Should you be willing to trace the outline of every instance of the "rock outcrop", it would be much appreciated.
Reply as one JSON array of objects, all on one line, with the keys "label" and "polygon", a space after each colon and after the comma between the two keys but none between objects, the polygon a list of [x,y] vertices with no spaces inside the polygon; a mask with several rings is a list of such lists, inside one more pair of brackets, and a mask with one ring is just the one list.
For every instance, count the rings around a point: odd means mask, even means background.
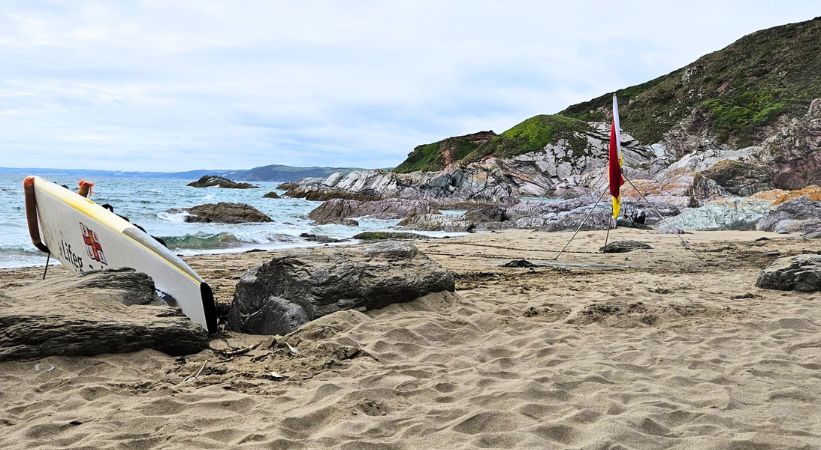
[{"label": "rock outcrop", "polygon": [[430,239],[430,237],[428,236],[415,233],[401,232],[373,231],[365,232],[359,233],[353,236],[354,239],[365,241],[392,240],[424,239]]},{"label": "rock outcrop", "polygon": [[763,158],[769,171],[774,187],[782,189],[798,189],[811,185],[821,185],[821,98],[817,98],[811,102],[805,117],[793,119],[789,125],[765,141],[764,146],[765,151]]},{"label": "rock outcrop", "polygon": [[719,161],[701,174],[714,181],[730,194],[738,196],[748,196],[758,192],[773,189],[771,182],[771,176],[765,165],[751,162],[728,159]]},{"label": "rock outcrop", "polygon": [[770,202],[748,198],[731,197],[716,200],[701,207],[683,209],[679,215],[665,219],[657,224],[657,229],[663,232],[675,232],[679,230],[702,230],[706,231],[727,230],[755,230],[757,223],[770,211]]},{"label": "rock outcrop", "polygon": [[758,223],[756,228],[760,231],[769,231],[782,233],[795,232],[809,232],[821,226],[821,201],[812,201],[807,197],[803,196],[796,199],[779,204],[769,211]]},{"label": "rock outcrop", "polygon": [[367,217],[381,219],[400,219],[419,214],[425,214],[439,212],[427,201],[413,201],[397,199],[369,201],[361,201],[345,199],[333,199],[325,202],[310,212],[307,216],[318,224],[341,223],[343,219],[358,217]]},{"label": "rock outcrop", "polygon": [[430,293],[454,290],[454,275],[421,253],[411,243],[381,242],[358,247],[310,249],[293,250],[243,274],[237,286],[235,295],[228,318],[229,327],[237,331],[256,334],[285,334],[314,319],[341,310],[378,308],[394,303],[410,301]]},{"label": "rock outcrop", "polygon": [[208,337],[206,331],[157,297],[153,281],[147,275],[126,269],[114,271],[90,272],[80,277],[66,273],[53,273],[44,281],[39,281],[23,287],[8,289],[0,295],[0,360],[29,359],[55,355],[72,356],[88,356],[106,353],[130,352],[150,348],[174,355],[190,354],[208,348]]},{"label": "rock outcrop", "polygon": [[263,195],[263,198],[279,199],[281,197],[275,191],[271,191]]},{"label": "rock outcrop", "polygon": [[756,282],[756,286],[767,289],[786,290],[792,290],[804,292],[812,292],[821,291],[821,255],[811,254],[801,254],[801,255],[779,258],[761,272]]},{"label": "rock outcrop", "polygon": [[504,208],[497,206],[487,206],[469,210],[462,215],[460,219],[474,223],[482,223],[503,222],[509,219]]},{"label": "rock outcrop", "polygon": [[320,235],[309,233],[302,233],[298,236],[305,240],[311,242],[315,242],[324,244],[331,243],[336,243],[341,242],[344,240],[334,238],[324,235]]},{"label": "rock outcrop", "polygon": [[272,219],[265,214],[253,207],[249,205],[241,203],[234,203],[221,202],[214,204],[206,204],[184,209],[188,214],[185,218],[185,222],[222,223],[232,224],[260,222],[272,222]]},{"label": "rock outcrop", "polygon": [[[411,200],[426,200],[441,204],[461,202],[514,203],[519,195],[552,195],[556,192],[572,192],[578,187],[589,187],[602,173],[606,164],[609,138],[607,124],[593,122],[585,133],[577,132],[567,139],[560,139],[537,150],[508,157],[487,157],[464,165],[454,164],[440,171],[401,173],[378,170],[334,174],[324,179],[307,179],[280,187],[287,189],[287,196],[302,197],[312,200],[343,199],[370,200],[392,198]],[[622,148],[627,172],[634,176],[649,176],[662,168],[663,164],[657,163],[659,153],[654,147],[641,145],[625,133]]]},{"label": "rock outcrop", "polygon": [[233,189],[242,189],[257,188],[258,186],[243,182],[235,182],[229,179],[220,176],[210,175],[205,175],[198,180],[190,183],[186,186],[201,188],[208,187],[215,187]]},{"label": "rock outcrop", "polygon": [[472,231],[477,228],[472,222],[465,220],[460,216],[453,216],[441,214],[421,214],[414,215],[400,221],[397,225],[405,228],[422,231],[466,232],[467,231]]}]

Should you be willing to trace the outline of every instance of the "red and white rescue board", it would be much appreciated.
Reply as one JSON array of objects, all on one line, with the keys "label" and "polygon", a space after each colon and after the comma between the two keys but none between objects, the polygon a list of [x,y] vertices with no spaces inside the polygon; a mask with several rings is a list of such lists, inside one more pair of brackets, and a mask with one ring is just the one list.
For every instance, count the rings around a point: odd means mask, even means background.
[{"label": "red and white rescue board", "polygon": [[156,288],[171,297],[176,305],[193,321],[199,324],[210,333],[217,331],[216,314],[212,292],[207,283],[181,259],[150,236],[132,224],[94,202],[67,189],[36,176],[30,176],[24,179],[24,187],[28,227],[33,243],[39,249],[59,259],[61,263],[79,273],[96,270],[128,267],[147,274],[153,278]]}]

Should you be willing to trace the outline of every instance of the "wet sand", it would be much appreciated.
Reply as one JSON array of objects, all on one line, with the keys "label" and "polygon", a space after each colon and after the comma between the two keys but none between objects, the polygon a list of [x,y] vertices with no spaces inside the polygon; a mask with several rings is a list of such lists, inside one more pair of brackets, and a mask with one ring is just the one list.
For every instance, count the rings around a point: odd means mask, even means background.
[{"label": "wet sand", "polygon": [[[821,294],[760,290],[753,285],[760,269],[779,256],[820,251],[820,242],[761,232],[700,232],[685,236],[704,261],[682,247],[676,236],[620,229],[611,232],[610,240],[634,239],[650,244],[654,249],[620,254],[598,254],[605,232],[582,232],[557,263],[550,262],[571,233],[547,233],[516,230],[418,242],[418,248],[458,274],[456,294],[433,294],[415,301],[364,313],[348,311],[320,318],[286,339],[228,333],[211,343],[212,349],[180,359],[154,351],[92,357],[56,357],[0,364],[0,448],[61,447],[116,448],[542,448],[821,448]],[[213,285],[218,301],[229,302],[241,272],[272,257],[269,252],[189,257],[190,264]],[[42,269],[0,270],[0,288],[36,282]],[[539,265],[534,268],[502,268],[500,264],[523,257]]]}]

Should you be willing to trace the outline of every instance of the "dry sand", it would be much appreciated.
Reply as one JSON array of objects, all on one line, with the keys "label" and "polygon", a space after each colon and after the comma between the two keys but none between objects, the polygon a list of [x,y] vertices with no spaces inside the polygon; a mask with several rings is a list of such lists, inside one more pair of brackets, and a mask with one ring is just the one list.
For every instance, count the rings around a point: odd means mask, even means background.
[{"label": "dry sand", "polygon": [[[0,364],[0,447],[179,448],[562,448],[821,448],[821,295],[761,290],[753,285],[759,270],[778,256],[821,250],[818,242],[757,232],[704,232],[686,236],[706,261],[683,249],[675,236],[618,229],[609,238],[647,241],[654,250],[609,255],[594,253],[603,242],[604,232],[582,232],[557,265],[532,269],[499,268],[513,257],[548,262],[570,234],[508,231],[417,243],[422,250],[458,274],[456,295],[440,294],[374,311],[337,313],[309,324],[287,340],[228,333],[203,353],[176,359],[154,351],[83,358],[53,357],[40,360]],[[266,253],[190,257],[191,264],[214,285],[219,299],[227,302],[241,271],[271,257]],[[32,283],[40,269],[0,271],[0,287]]]}]

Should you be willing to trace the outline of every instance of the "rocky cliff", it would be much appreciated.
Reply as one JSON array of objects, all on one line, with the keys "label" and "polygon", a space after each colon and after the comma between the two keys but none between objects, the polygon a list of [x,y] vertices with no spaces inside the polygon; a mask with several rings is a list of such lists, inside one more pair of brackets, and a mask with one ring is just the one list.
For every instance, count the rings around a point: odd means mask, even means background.
[{"label": "rocky cliff", "polygon": [[[640,199],[634,185],[653,202],[680,208],[708,207],[720,212],[726,209],[723,198],[744,197],[774,189],[797,189],[821,183],[821,38],[821,18],[756,32],[681,69],[651,81],[617,91],[620,102],[624,172],[631,181],[621,190],[628,201]],[[394,171],[366,170],[303,180],[286,186],[288,196],[320,200],[339,198],[363,201],[398,199],[429,202],[435,206],[453,207],[467,203],[514,205],[522,196],[581,197],[592,203],[608,182],[605,173],[609,135],[607,119],[612,93],[569,107],[559,114],[534,116],[497,135],[490,130],[417,146]],[[457,228],[471,225],[422,214],[411,222],[420,226],[446,222]]]}]

